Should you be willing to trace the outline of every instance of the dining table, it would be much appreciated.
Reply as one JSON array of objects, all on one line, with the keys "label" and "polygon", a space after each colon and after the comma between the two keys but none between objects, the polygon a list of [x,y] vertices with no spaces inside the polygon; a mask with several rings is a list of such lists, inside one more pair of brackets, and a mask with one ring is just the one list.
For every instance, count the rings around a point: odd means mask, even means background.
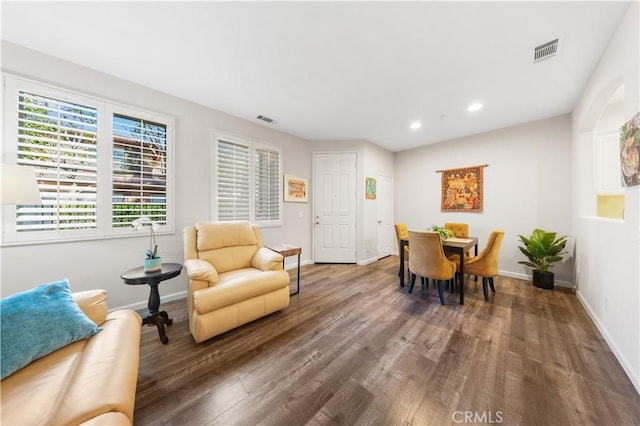
[{"label": "dining table", "polygon": [[[470,237],[458,237],[442,239],[442,246],[448,248],[448,251],[459,255],[460,259],[460,268],[458,272],[460,273],[460,281],[459,290],[460,304],[464,305],[464,271],[465,253],[474,247],[474,255],[478,256],[478,237],[468,236]],[[399,254],[400,260],[399,277],[400,275],[400,286],[404,287],[405,282],[404,261],[405,246],[408,246],[409,242],[408,238],[402,238],[400,242]]]}]

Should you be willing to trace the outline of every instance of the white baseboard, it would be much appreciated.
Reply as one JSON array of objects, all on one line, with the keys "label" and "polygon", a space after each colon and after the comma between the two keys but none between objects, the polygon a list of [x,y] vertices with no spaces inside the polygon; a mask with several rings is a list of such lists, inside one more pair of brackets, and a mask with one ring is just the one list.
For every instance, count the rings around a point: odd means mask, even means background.
[{"label": "white baseboard", "polygon": [[362,266],[370,264],[375,262],[378,261],[378,258],[372,258],[368,259],[360,261],[357,262],[357,265]]},{"label": "white baseboard", "polygon": [[[127,309],[136,310],[141,310],[147,308],[148,304],[148,300],[143,301],[123,306],[117,308],[111,309],[108,311]],[[161,298],[161,303],[164,303],[180,299],[187,297],[187,290],[167,295],[163,295]]]},{"label": "white baseboard", "polygon": [[587,301],[582,295],[582,294],[579,290],[575,293],[583,306],[612,351],[617,360],[619,361],[623,369],[631,381],[638,394],[640,394],[640,386],[639,377],[636,377],[634,372],[625,356],[616,344]]},{"label": "white baseboard", "polygon": [[[285,262],[285,270],[288,270],[297,268],[297,259],[295,262],[291,263],[289,263]],[[315,263],[311,260],[301,260],[300,267],[311,264],[313,264]]]},{"label": "white baseboard", "polygon": [[[508,271],[499,270],[499,275],[514,278],[521,279],[527,281],[531,281],[531,276],[523,273],[516,273]],[[575,285],[571,282],[560,280],[554,280],[554,284],[560,287],[573,288]]]}]

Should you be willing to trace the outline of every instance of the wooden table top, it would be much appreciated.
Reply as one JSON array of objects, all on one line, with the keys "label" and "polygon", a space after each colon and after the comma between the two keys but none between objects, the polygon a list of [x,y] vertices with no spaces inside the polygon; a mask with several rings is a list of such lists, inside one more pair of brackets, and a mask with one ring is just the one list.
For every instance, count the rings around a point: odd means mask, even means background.
[{"label": "wooden table top", "polygon": [[269,249],[279,253],[283,256],[286,257],[300,254],[302,249],[301,247],[290,244],[284,243],[274,243],[272,244],[265,244],[265,247],[269,248]]}]

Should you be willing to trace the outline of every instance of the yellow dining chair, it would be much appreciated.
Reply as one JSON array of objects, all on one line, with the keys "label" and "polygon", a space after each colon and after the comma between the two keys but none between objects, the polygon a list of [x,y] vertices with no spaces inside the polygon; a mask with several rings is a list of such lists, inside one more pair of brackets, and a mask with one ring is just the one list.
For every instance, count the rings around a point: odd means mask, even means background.
[{"label": "yellow dining chair", "polygon": [[[452,232],[456,238],[467,238],[469,235],[469,225],[465,223],[444,223],[444,228]],[[465,252],[465,258],[469,259],[471,256],[470,251]],[[445,254],[447,251],[445,248]]]},{"label": "yellow dining chair", "polygon": [[[401,246],[400,240],[408,238],[408,229],[406,223],[395,223],[395,229],[397,240],[399,251]],[[408,266],[409,258],[409,247],[408,245],[404,247],[404,259]],[[399,265],[401,269],[404,265]],[[408,274],[410,273],[408,268],[407,273]],[[399,269],[398,275],[400,275],[400,271]]]},{"label": "yellow dining chair", "polygon": [[437,285],[440,301],[443,306],[445,304],[442,287],[442,281],[453,284],[456,272],[456,264],[447,258],[444,253],[440,234],[437,232],[422,232],[408,231],[409,243],[411,247],[411,257],[409,261],[409,268],[411,276],[411,281],[409,293],[411,293],[415,284],[416,276],[433,279]]},{"label": "yellow dining chair", "polygon": [[487,244],[477,256],[472,258],[467,262],[465,262],[464,269],[465,274],[481,276],[483,281],[483,290],[485,300],[489,300],[487,285],[488,283],[493,293],[495,290],[493,278],[498,275],[499,252],[504,235],[504,230],[495,230],[490,233]]},{"label": "yellow dining chair", "polygon": [[469,233],[469,228],[468,224],[464,223],[444,223],[444,228],[450,231],[455,235],[453,236],[460,238],[464,238],[468,237]]}]

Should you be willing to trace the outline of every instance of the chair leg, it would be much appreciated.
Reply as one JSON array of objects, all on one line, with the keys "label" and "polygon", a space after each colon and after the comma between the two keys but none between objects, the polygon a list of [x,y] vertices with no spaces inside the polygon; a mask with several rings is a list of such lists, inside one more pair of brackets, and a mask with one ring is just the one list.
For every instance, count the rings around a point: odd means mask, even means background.
[{"label": "chair leg", "polygon": [[488,282],[488,278],[486,277],[482,277],[483,290],[485,301],[489,301],[488,290],[487,286]]},{"label": "chair leg", "polygon": [[495,289],[494,284],[493,277],[488,277],[489,281],[490,287],[493,293],[494,292],[495,294]]},{"label": "chair leg", "polygon": [[415,274],[411,274],[410,283],[410,287],[408,293],[411,293],[413,289],[415,284],[416,276]]},{"label": "chair leg", "polygon": [[442,280],[436,280],[437,284],[438,292],[441,304],[441,305],[445,305],[445,303],[442,286]]}]

